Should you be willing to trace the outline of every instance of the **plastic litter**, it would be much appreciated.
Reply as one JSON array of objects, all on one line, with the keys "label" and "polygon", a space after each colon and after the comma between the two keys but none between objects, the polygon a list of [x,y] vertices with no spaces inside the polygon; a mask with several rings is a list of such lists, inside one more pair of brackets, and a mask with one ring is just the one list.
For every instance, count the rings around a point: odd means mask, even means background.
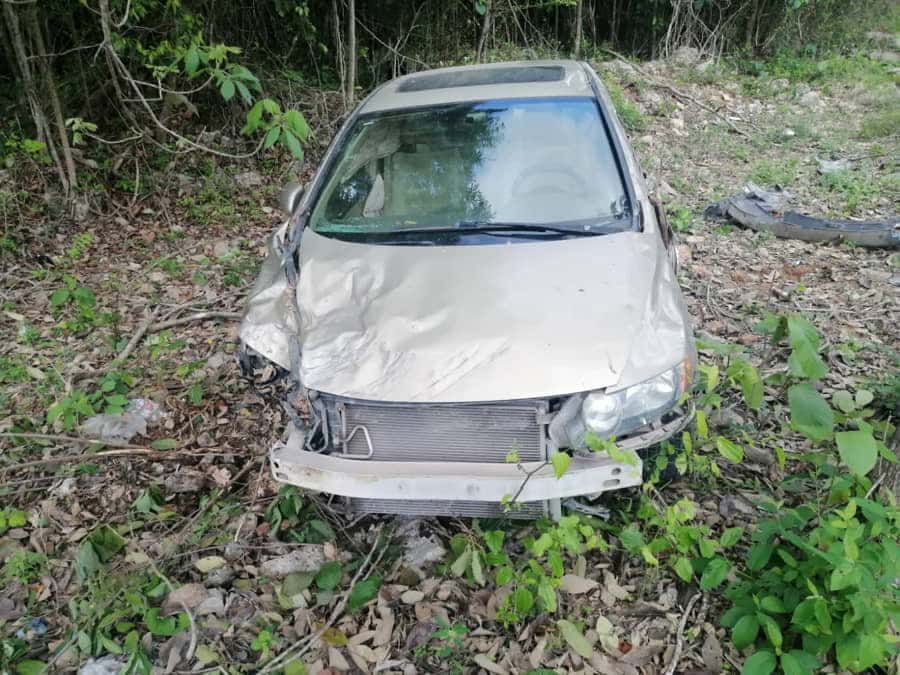
[{"label": "plastic litter", "polygon": [[900,216],[892,216],[882,221],[860,221],[820,218],[785,210],[793,195],[777,186],[770,190],[749,182],[740,193],[707,207],[704,213],[707,218],[726,219],[753,230],[769,232],[780,238],[789,238],[812,242],[849,241],[863,247],[880,248],[900,248]]},{"label": "plastic litter", "polygon": [[119,675],[125,668],[126,664],[125,660],[114,656],[109,655],[96,659],[92,658],[85,662],[78,670],[78,675]]},{"label": "plastic litter", "polygon": [[127,443],[136,436],[146,436],[148,426],[153,426],[162,420],[166,415],[163,407],[150,399],[136,398],[129,401],[124,412],[120,414],[101,414],[88,418],[81,426],[81,431],[85,436],[109,443]]},{"label": "plastic litter", "polygon": [[49,628],[48,624],[46,620],[38,617],[39,618],[33,618],[24,626],[16,632],[16,637],[20,639],[29,639],[42,636],[46,634]]}]

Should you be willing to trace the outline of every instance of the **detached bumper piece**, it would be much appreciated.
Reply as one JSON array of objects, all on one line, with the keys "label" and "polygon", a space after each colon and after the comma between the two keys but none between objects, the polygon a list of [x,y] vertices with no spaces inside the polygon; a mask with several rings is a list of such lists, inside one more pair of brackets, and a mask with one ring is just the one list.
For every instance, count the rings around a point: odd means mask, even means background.
[{"label": "detached bumper piece", "polygon": [[620,463],[602,455],[574,457],[567,472],[557,480],[550,465],[541,467],[541,461],[529,461],[518,464],[502,462],[390,461],[348,459],[338,454],[322,454],[304,450],[302,434],[294,432],[284,444],[276,445],[271,452],[272,472],[277,480],[307,489],[349,497],[357,510],[369,512],[428,515],[487,516],[503,514],[501,503],[518,493],[516,504],[509,509],[508,516],[530,518],[545,513],[553,515],[553,503],[567,497],[590,494],[641,485],[642,465]]}]

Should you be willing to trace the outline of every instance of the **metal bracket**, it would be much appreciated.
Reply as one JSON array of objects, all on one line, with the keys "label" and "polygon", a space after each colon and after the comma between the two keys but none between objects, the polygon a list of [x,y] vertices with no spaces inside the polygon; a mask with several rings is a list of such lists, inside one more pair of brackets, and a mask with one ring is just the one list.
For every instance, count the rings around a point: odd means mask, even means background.
[{"label": "metal bracket", "polygon": [[[341,421],[341,437],[335,440],[341,443],[342,449],[342,457],[348,459],[357,459],[364,460],[371,459],[374,454],[374,447],[368,429],[362,425],[355,426],[348,434],[347,429],[346,407],[343,402],[338,402],[336,408],[340,415]],[[349,452],[349,444],[353,437],[360,431],[363,433],[368,450],[367,454],[354,454]]]}]

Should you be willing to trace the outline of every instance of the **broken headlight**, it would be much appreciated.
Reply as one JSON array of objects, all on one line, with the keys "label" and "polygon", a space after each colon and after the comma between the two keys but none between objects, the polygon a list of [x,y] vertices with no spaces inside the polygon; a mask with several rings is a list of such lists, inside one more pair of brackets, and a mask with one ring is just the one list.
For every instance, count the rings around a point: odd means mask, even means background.
[{"label": "broken headlight", "polygon": [[569,416],[564,423],[565,433],[571,447],[585,447],[584,435],[591,432],[602,438],[622,436],[659,419],[676,405],[681,397],[691,386],[693,370],[693,359],[687,359],[675,367],[643,382],[614,392],[598,391],[584,395],[578,413]]}]

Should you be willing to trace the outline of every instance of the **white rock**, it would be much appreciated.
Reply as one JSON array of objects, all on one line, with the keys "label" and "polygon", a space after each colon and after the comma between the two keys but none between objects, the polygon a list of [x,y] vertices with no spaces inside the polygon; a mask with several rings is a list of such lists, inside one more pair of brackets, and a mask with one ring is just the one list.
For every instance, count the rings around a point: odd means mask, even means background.
[{"label": "white rock", "polygon": [[308,544],[294,550],[287,554],[263,562],[260,569],[262,575],[275,578],[283,578],[294,572],[315,572],[326,562],[323,547],[319,545]]}]

